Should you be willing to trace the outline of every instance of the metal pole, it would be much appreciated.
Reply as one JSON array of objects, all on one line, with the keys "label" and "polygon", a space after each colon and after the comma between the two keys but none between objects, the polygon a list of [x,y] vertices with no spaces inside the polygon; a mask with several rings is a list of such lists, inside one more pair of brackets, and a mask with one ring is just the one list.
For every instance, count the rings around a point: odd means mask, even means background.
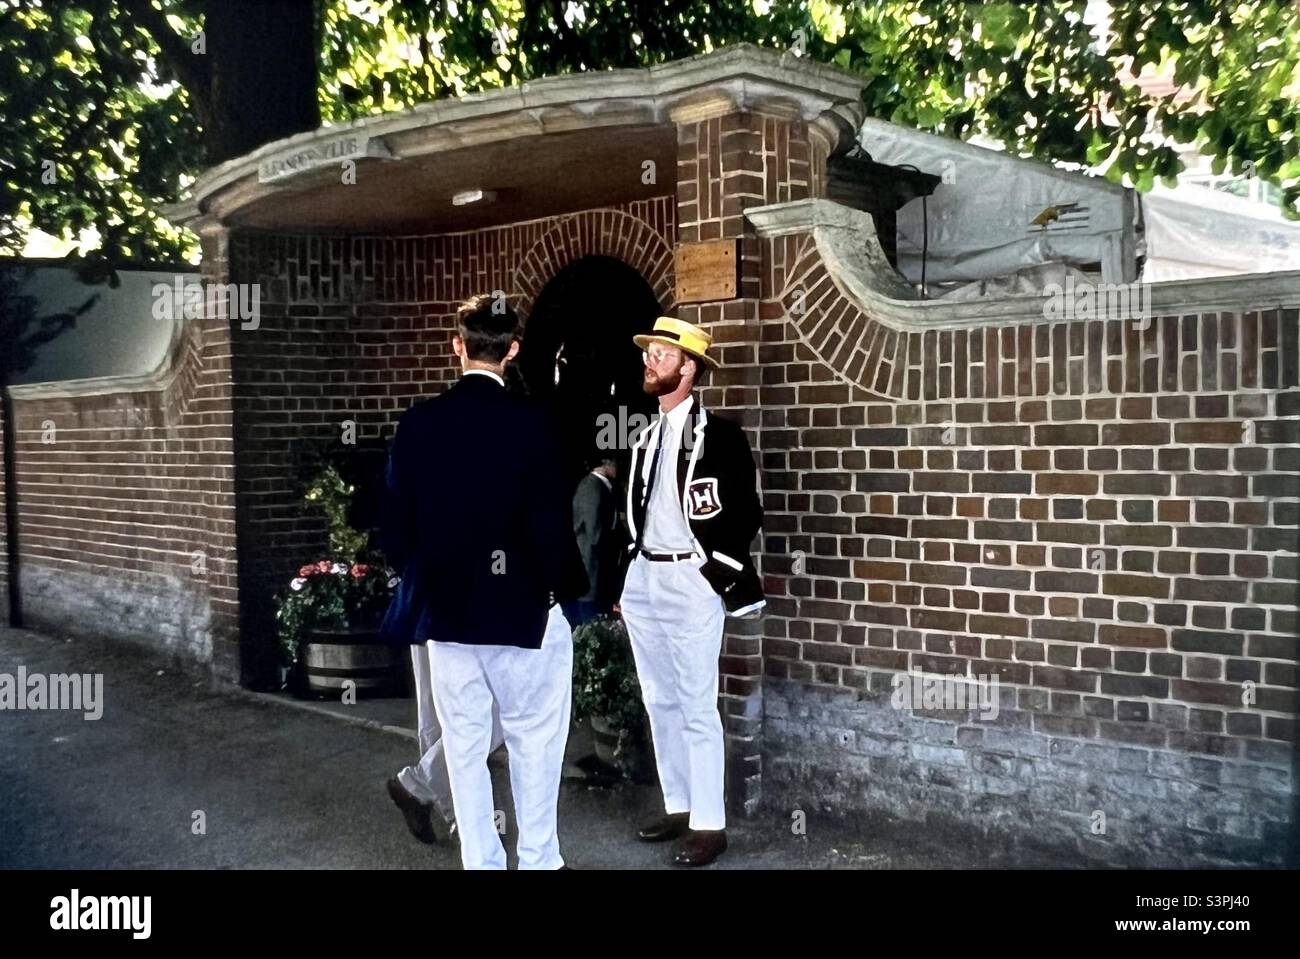
[{"label": "metal pole", "polygon": [[0,427],[3,433],[3,456],[6,554],[7,558],[7,585],[9,612],[9,626],[22,629],[24,623],[20,586],[19,547],[19,515],[17,497],[15,418],[12,399],[7,384],[0,383]]}]

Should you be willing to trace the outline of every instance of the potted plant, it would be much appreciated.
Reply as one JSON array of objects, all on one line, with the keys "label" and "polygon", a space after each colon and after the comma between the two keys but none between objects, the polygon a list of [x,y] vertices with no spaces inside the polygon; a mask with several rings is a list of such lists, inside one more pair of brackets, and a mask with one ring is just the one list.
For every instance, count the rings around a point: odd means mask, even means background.
[{"label": "potted plant", "polygon": [[602,615],[576,628],[573,637],[574,648],[573,713],[575,719],[589,719],[597,757],[629,778],[644,781],[653,779],[646,711],[642,699],[629,638],[622,620]]},{"label": "potted plant", "polygon": [[379,553],[369,547],[369,534],[352,528],[346,520],[354,489],[332,465],[324,467],[309,485],[304,500],[310,507],[324,510],[328,525],[328,555],[301,567],[287,590],[277,597],[278,636],[282,668],[294,693],[306,696],[339,695],[349,680],[359,695],[370,693],[401,693],[405,686],[405,659],[399,649],[379,643],[379,625],[398,581]]}]

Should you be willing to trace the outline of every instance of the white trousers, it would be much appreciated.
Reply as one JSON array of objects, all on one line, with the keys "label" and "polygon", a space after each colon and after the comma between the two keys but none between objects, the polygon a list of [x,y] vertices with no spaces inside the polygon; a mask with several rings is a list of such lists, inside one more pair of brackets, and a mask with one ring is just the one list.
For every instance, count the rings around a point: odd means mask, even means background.
[{"label": "white trousers", "polygon": [[[449,823],[454,821],[454,811],[441,731],[434,704],[429,652],[430,643],[411,646],[417,710],[417,735],[420,758],[414,765],[406,767],[398,773],[398,779],[407,791],[421,801],[432,803],[443,820]],[[505,742],[495,701],[493,707],[493,725],[489,754]]]},{"label": "white trousers", "polygon": [[573,647],[570,626],[557,605],[551,609],[541,649],[431,642],[429,652],[434,702],[440,726],[464,869],[506,869],[506,853],[500,838],[487,759],[492,748],[494,702],[499,711],[499,721],[509,755],[510,779],[518,829],[517,853],[519,869],[557,869],[562,865],[557,832],[558,794],[570,721]]},{"label": "white trousers", "polygon": [[725,752],[723,727],[717,706],[720,656],[725,610],[722,602],[699,571],[700,561],[652,562],[639,554],[630,565],[620,603],[631,640],[642,695],[650,720],[656,762],[667,814],[690,812],[690,829],[717,830],[725,828],[724,777]]}]

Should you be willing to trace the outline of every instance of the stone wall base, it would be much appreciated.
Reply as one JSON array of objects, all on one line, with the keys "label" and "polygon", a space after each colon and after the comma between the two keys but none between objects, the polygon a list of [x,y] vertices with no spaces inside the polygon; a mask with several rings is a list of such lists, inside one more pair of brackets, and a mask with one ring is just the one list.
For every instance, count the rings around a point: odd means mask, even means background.
[{"label": "stone wall base", "polygon": [[1037,850],[1059,850],[1063,861],[1134,867],[1278,866],[1284,864],[1293,818],[1292,771],[1289,766],[1147,748],[1111,741],[1072,739],[1033,731],[1032,713],[1002,709],[994,720],[980,720],[972,712],[953,722],[892,706],[890,694],[859,692],[777,680],[764,684],[763,795],[765,807],[849,820],[883,814],[923,824],[963,825],[986,837]]},{"label": "stone wall base", "polygon": [[26,623],[31,628],[55,635],[86,636],[125,642],[169,656],[180,662],[207,666],[213,663],[213,639],[210,609],[204,590],[196,584],[160,573],[141,578],[76,569],[40,566],[29,562],[20,567]]}]

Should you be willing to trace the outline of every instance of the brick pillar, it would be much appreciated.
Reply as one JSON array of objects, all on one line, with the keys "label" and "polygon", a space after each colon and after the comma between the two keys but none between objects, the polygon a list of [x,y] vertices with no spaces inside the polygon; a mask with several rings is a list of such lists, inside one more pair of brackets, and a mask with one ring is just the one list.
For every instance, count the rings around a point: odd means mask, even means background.
[{"label": "brick pillar", "polygon": [[[196,474],[205,491],[202,525],[205,539],[206,579],[212,619],[213,675],[220,681],[239,682],[246,678],[245,658],[241,653],[240,612],[236,544],[235,455],[231,345],[231,309],[195,321],[201,323],[202,379],[196,401],[202,404],[200,458]],[[202,255],[201,278],[204,285],[230,283],[228,229],[211,222],[198,225]]]},{"label": "brick pillar", "polygon": [[[681,107],[672,117],[678,130],[677,212],[679,244],[730,238],[740,239],[737,297],[725,301],[678,303],[679,317],[710,329],[723,368],[715,372],[702,392],[704,405],[743,425],[760,465],[761,369],[757,360],[761,331],[762,266],[760,242],[743,213],[751,207],[809,197],[825,179],[815,171],[825,166],[825,149],[810,136],[809,127],[796,112],[775,104],[762,110],[742,109],[727,100]],[[753,814],[760,800],[762,711],[762,621],[728,620],[721,662],[721,707],[728,740],[728,801],[734,814]]]}]

